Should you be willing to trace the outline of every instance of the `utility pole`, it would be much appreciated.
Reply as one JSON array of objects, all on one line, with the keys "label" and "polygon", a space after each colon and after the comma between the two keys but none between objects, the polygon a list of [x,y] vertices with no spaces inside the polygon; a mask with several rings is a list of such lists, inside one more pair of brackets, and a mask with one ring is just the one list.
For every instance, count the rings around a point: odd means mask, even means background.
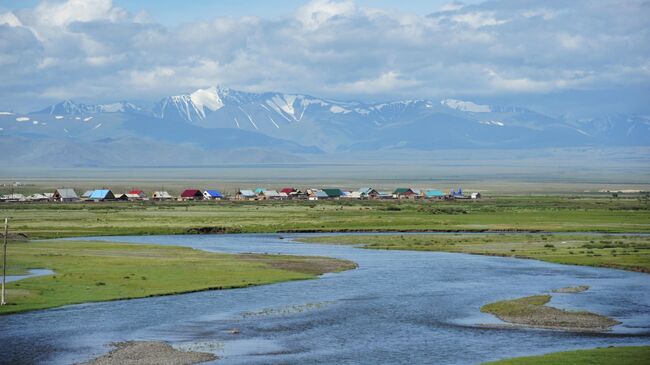
[{"label": "utility pole", "polygon": [[6,304],[5,297],[5,286],[6,278],[7,256],[7,250],[8,228],[8,218],[5,218],[4,236],[3,253],[3,270],[2,285],[1,292],[0,305],[4,305]]}]

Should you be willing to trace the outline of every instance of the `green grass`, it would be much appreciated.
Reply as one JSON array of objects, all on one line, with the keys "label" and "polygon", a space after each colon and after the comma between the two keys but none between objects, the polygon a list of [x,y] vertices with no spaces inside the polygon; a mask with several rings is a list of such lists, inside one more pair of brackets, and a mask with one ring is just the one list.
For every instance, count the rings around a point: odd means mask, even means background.
[{"label": "green grass", "polygon": [[352,236],[328,236],[301,238],[300,242],[346,244],[358,244],[371,249],[390,249],[451,252],[534,259],[556,263],[613,268],[650,273],[650,237],[636,236],[578,235],[511,234],[499,234],[483,235],[479,234],[433,235],[421,234],[423,235],[374,235]]},{"label": "green grass", "polygon": [[617,347],[570,351],[560,352],[538,356],[523,357],[504,360],[486,363],[483,365],[556,365],[560,364],[583,365],[637,365],[650,364],[650,346],[636,346],[634,347]]},{"label": "green grass", "polygon": [[11,242],[8,252],[8,267],[12,273],[19,273],[31,268],[47,268],[55,271],[53,275],[25,279],[7,284],[7,305],[0,307],[0,314],[12,313],[60,306],[69,304],[155,296],[214,289],[222,289],[274,283],[283,281],[311,279],[324,272],[339,271],[354,268],[355,264],[349,261],[319,257],[284,256],[278,255],[240,255],[213,253],[183,247],[95,242],[53,241],[47,242]]},{"label": "green grass", "polygon": [[650,232],[650,203],[645,198],[573,197],[549,196],[506,196],[473,201],[353,201],[349,200],[312,202],[304,201],[257,202],[202,202],[188,203],[120,202],[60,204],[54,203],[44,204],[8,203],[0,204],[0,217],[11,217],[11,231],[27,233],[31,238],[45,238],[102,235],[181,234],[204,227],[221,229],[225,232],[342,231],[428,230],[445,231],[520,230],[606,232]]}]

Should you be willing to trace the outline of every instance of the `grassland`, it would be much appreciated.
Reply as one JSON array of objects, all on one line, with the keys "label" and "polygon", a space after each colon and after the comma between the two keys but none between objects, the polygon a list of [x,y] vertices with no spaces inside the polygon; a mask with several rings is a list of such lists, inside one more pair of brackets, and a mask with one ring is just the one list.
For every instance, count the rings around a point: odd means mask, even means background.
[{"label": "grassland", "polygon": [[568,311],[545,305],[551,300],[551,295],[537,295],[511,300],[506,300],[488,304],[481,307],[481,312],[493,314],[505,322],[533,327],[553,329],[594,332],[598,332],[607,330],[611,327],[620,323],[614,320],[604,316],[589,312],[581,311]]},{"label": "grassland", "polygon": [[501,234],[430,235],[424,234],[421,235],[391,235],[329,236],[300,238],[300,241],[314,243],[357,244],[370,249],[383,249],[451,252],[510,257],[536,259],[556,263],[614,268],[650,273],[650,236],[600,235]]},{"label": "grassland", "polygon": [[157,203],[151,202],[120,202],[57,204],[0,203],[0,217],[11,217],[11,231],[25,233],[32,238],[48,238],[99,235],[179,234],[210,231],[233,232],[342,231],[439,231],[530,230],[564,232],[570,231],[591,232],[650,232],[650,203],[647,198],[575,197],[513,197],[486,198],[478,201],[356,201],[346,200],[310,202],[306,201]]},{"label": "grassland", "polygon": [[524,357],[491,362],[482,365],[555,365],[560,364],[583,365],[641,365],[650,363],[650,346],[633,346],[629,347],[615,347],[561,352],[538,356]]},{"label": "grassland", "polygon": [[235,288],[294,280],[311,279],[322,273],[340,271],[354,268],[355,264],[349,261],[319,257],[284,256],[280,255],[240,255],[213,253],[183,247],[114,243],[71,241],[49,241],[45,242],[13,242],[9,245],[8,268],[11,274],[20,274],[31,268],[47,268],[55,271],[53,275],[29,278],[7,284],[8,305],[0,307],[0,314],[12,313],[60,306],[70,304],[165,295],[215,289]]}]

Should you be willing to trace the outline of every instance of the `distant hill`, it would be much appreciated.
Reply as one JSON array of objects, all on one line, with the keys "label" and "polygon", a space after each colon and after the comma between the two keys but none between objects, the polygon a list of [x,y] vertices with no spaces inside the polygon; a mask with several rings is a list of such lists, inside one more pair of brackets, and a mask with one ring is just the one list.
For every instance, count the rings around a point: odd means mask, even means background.
[{"label": "distant hill", "polygon": [[164,98],[149,108],[126,101],[104,104],[82,104],[67,100],[26,115],[0,111],[1,164],[57,164],[63,166],[131,165],[144,159],[160,165],[185,163],[206,164],[213,162],[284,162],[309,160],[310,156],[331,152],[382,151],[433,151],[441,149],[516,149],[574,147],[625,147],[650,145],[650,118],[644,116],[615,114],[595,115],[591,118],[553,117],[524,108],[496,106],[451,99],[439,101],[425,100],[408,100],[380,103],[366,103],[351,101],[337,101],[305,95],[276,93],[251,93],[216,87]]}]

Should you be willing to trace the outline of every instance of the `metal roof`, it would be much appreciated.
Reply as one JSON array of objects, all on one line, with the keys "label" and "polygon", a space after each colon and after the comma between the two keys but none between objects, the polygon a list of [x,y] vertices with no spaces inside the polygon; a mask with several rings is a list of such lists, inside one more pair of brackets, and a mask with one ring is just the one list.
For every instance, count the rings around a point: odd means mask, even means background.
[{"label": "metal roof", "polygon": [[97,190],[93,191],[90,197],[92,199],[110,199],[115,197],[111,191],[112,190],[101,189],[103,190]]},{"label": "metal roof", "polygon": [[61,189],[57,189],[55,192],[63,199],[77,199],[78,197],[76,193],[73,189],[67,188],[63,188]]},{"label": "metal roof", "polygon": [[206,194],[212,197],[223,197],[223,196],[219,191],[215,190],[206,190],[205,193]]},{"label": "metal roof", "polygon": [[326,193],[328,197],[339,197],[345,194],[339,189],[337,188],[325,188],[327,189],[322,189],[323,192]]}]

